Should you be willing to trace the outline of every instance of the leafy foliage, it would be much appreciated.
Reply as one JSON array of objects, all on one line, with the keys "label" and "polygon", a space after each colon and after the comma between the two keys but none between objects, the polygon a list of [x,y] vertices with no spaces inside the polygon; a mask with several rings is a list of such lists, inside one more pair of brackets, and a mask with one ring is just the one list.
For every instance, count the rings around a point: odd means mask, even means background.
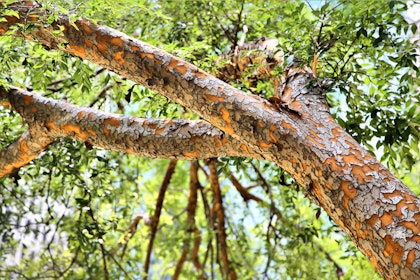
[{"label": "leafy foliage", "polygon": [[[215,61],[235,46],[242,35],[249,41],[262,37],[277,38],[285,56],[285,65],[298,58],[303,60],[302,64],[312,65],[317,55],[317,75],[328,87],[329,102],[336,118],[356,140],[362,143],[391,168],[402,175],[409,186],[417,186],[419,178],[408,173],[419,169],[419,134],[418,81],[414,40],[409,40],[417,30],[404,19],[406,4],[402,1],[221,1],[184,1],[124,0],[76,1],[40,1],[44,8],[84,16],[165,49],[213,73],[217,71]],[[57,142],[40,157],[20,170],[15,178],[1,178],[0,212],[0,276],[6,278],[30,278],[45,277],[71,279],[98,279],[107,271],[111,279],[118,278],[137,279],[143,276],[142,266],[145,259],[150,232],[149,226],[168,161],[139,158],[113,152],[87,148],[82,144],[67,140]],[[345,279],[358,279],[374,274],[373,269],[352,244],[328,218],[325,213],[316,214],[320,209],[308,201],[290,176],[270,163],[242,158],[222,158],[217,162],[226,217],[227,242],[232,263],[241,279],[336,279],[341,268]],[[40,45],[9,37],[0,37],[0,85],[15,85],[58,99],[64,96],[77,105],[95,107],[105,111],[144,117],[197,118],[193,113],[144,88],[96,66],[58,51],[48,51]],[[207,276],[221,279],[223,273],[215,230],[209,216],[212,194],[206,162],[200,162],[198,198],[195,219],[196,230],[191,230],[187,221],[187,211],[190,162],[179,162],[166,194],[155,243],[150,271],[154,280],[173,275],[183,248],[199,237],[198,257]],[[0,112],[0,142],[2,147],[12,142],[25,128],[18,116],[4,106]],[[245,200],[233,185],[232,173],[249,192],[263,201]],[[181,278],[193,278],[199,274],[192,261],[187,261],[182,271]],[[266,96],[272,94],[271,82],[261,81],[257,87]],[[245,78],[234,85],[246,90],[248,86]],[[128,230],[136,219],[140,220],[133,231]],[[57,14],[52,13],[46,20],[52,22]],[[3,17],[11,11],[2,9]],[[243,25],[250,27],[245,35]]]}]

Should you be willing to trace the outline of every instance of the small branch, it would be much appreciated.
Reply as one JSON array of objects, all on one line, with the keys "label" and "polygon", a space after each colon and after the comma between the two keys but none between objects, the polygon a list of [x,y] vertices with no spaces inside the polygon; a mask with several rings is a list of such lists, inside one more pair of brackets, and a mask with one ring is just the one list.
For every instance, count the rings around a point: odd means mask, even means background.
[{"label": "small branch", "polygon": [[264,201],[260,198],[250,193],[247,188],[243,187],[237,179],[233,174],[232,175],[231,173],[229,178],[232,183],[241,196],[244,200],[244,201],[253,200],[259,203],[263,202]]},{"label": "small branch", "polygon": [[90,206],[88,213],[89,212],[91,218],[94,223],[96,231],[96,237],[98,238],[98,242],[101,249],[102,255],[103,266],[104,272],[104,277],[106,280],[110,279],[109,276],[109,270],[108,272],[106,257],[107,253],[102,242],[99,241],[104,239],[102,239],[102,235],[100,233],[100,229],[98,223],[95,218],[92,210]]},{"label": "small branch", "polygon": [[338,280],[341,279],[342,276],[344,276],[344,272],[342,268],[331,256],[321,245],[317,244],[318,249],[326,255],[327,260],[331,262],[334,266],[336,269],[336,275]]},{"label": "small branch", "polygon": [[144,266],[144,272],[145,274],[143,278],[145,280],[147,280],[151,256],[159,222],[161,212],[166,191],[168,187],[176,166],[177,160],[170,160],[167,170],[161,185],[156,203],[155,210],[153,217],[152,216],[151,233],[150,238],[147,250],[146,258]]},{"label": "small branch", "polygon": [[187,256],[189,250],[191,233],[196,233],[198,231],[195,225],[195,217],[197,202],[197,191],[199,186],[198,177],[198,161],[192,161],[190,168],[190,191],[188,200],[186,226],[187,224],[187,235],[184,241],[184,247],[180,258],[178,262],[172,279],[178,279]]},{"label": "small branch", "polygon": [[231,279],[237,279],[236,273],[228,259],[228,253],[227,238],[225,226],[225,216],[223,206],[222,196],[219,182],[218,177],[216,163],[217,159],[211,159],[208,161],[208,165],[210,172],[210,181],[213,192],[213,210],[216,214],[217,222],[217,234],[219,243],[217,247],[220,247],[221,256],[225,277]]},{"label": "small branch", "polygon": [[115,256],[115,255],[122,246],[123,248],[123,250],[120,257],[121,257],[121,260],[124,256],[126,247],[127,247],[128,242],[134,235],[137,229],[137,228],[139,221],[144,217],[141,215],[137,215],[130,224],[128,228],[125,230],[124,235],[124,242],[119,242],[116,247],[113,251],[108,254],[113,257]]},{"label": "small branch", "polygon": [[100,98],[104,97],[108,90],[112,88],[115,85],[113,84],[108,84],[108,85],[104,87],[101,91],[96,97],[88,106],[89,107],[93,107]]},{"label": "small branch", "polygon": [[234,43],[233,49],[235,49],[238,44],[238,35],[242,21],[242,17],[245,3],[245,0],[242,0],[241,5],[241,7],[238,14],[237,20],[235,26]]}]

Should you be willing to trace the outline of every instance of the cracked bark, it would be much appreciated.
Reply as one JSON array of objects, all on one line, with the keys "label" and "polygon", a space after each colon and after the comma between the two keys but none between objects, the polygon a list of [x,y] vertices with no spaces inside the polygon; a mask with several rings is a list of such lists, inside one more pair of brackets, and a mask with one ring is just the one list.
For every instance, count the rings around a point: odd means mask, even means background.
[{"label": "cracked bark", "polygon": [[241,156],[243,151],[238,148],[241,143],[226,134],[205,121],[150,119],[137,118],[114,114],[105,113],[95,109],[76,106],[63,101],[59,101],[35,95],[20,89],[11,87],[10,91],[0,87],[0,100],[8,97],[10,106],[20,114],[29,125],[30,129],[12,144],[0,151],[0,178],[25,165],[38,156],[54,139],[65,137],[107,149],[128,153],[140,156],[150,157],[186,159],[207,158],[223,156]]},{"label": "cracked bark", "polygon": [[[102,66],[151,89],[194,111],[204,119],[240,142],[238,147],[246,154],[256,154],[275,163],[290,173],[307,192],[309,198],[322,206],[333,220],[347,233],[385,279],[420,279],[420,200],[337,124],[328,111],[316,87],[305,87],[313,78],[306,73],[297,73],[283,90],[292,96],[285,106],[277,107],[260,97],[247,95],[184,61],[152,46],[105,26],[98,26],[85,19],[80,19],[75,22],[77,29],[70,24],[67,17],[62,16],[50,26],[39,27],[24,35],[25,39],[36,40],[52,49],[60,49]],[[0,34],[5,34],[10,26],[18,22],[39,23],[41,16],[34,7],[14,6],[21,11],[21,19],[6,16],[7,22],[0,23]],[[60,25],[65,28],[63,36],[53,37],[51,32]],[[200,158],[202,151],[196,150],[193,157]],[[34,10],[27,16],[29,8]],[[18,32],[14,36],[24,36]]]}]

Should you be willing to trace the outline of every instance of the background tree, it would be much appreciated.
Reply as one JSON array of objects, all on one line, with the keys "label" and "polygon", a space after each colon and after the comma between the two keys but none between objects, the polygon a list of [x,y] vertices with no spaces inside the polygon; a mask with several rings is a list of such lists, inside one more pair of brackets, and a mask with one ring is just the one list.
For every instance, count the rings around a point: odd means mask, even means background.
[{"label": "background tree", "polygon": [[[151,160],[126,154],[119,143],[112,143],[113,135],[98,140],[103,147],[121,151],[115,152],[94,148],[90,141],[83,143],[58,137],[66,136],[81,140],[82,136],[63,110],[63,106],[83,114],[87,110],[42,98],[24,99],[22,104],[31,105],[36,111],[26,112],[24,106],[18,106],[20,90],[6,90],[13,86],[22,87],[48,98],[59,99],[65,95],[69,103],[98,108],[105,112],[122,113],[149,119],[123,119],[140,127],[148,126],[151,140],[144,137],[143,149],[129,152],[154,157],[169,153],[162,143],[172,123],[150,118],[199,119],[193,112],[127,79],[61,51],[47,50],[39,43],[17,40],[15,36],[2,36],[2,97],[8,97],[14,111],[4,102],[1,126],[2,155],[17,150],[29,156],[27,162],[43,147],[49,147],[40,157],[18,170],[1,170],[11,176],[2,179],[2,272],[4,277],[107,278],[139,278],[145,270],[153,277],[160,278],[165,276],[215,278],[225,277],[308,278],[356,278],[373,272],[366,262],[338,229],[316,205],[310,203],[304,196],[314,197],[298,189],[296,181],[271,162],[252,159],[223,157],[202,161]],[[280,76],[291,62],[300,61],[301,66],[317,64],[317,77],[327,89],[328,102],[336,119],[356,140],[375,153],[415,191],[419,181],[409,171],[418,169],[418,130],[419,118],[415,87],[418,82],[412,71],[417,70],[412,42],[408,40],[416,30],[403,17],[407,5],[398,1],[309,3],[293,2],[276,3],[262,2],[150,1],[54,2],[54,6],[46,1],[35,12],[46,11],[45,17],[34,19],[21,13],[19,23],[8,34],[34,35],[41,23],[46,29],[36,34],[51,34],[59,39],[64,29],[47,29],[60,19],[58,11],[72,14],[71,22],[83,15],[164,49],[216,75],[221,56],[237,47],[241,36],[245,35],[248,42],[262,37],[277,38],[284,57],[284,64],[276,67],[267,79],[253,79],[262,65],[259,61],[228,82],[247,92],[268,98],[274,95],[272,77]],[[178,132],[186,136],[186,142],[179,143],[172,157],[194,158],[194,154],[185,154],[190,146],[207,144],[209,156],[241,155],[240,143],[203,121],[178,123],[176,127],[191,126],[198,129]],[[64,120],[69,126],[53,135],[54,128],[34,125],[40,116]],[[17,11],[14,6],[3,10],[5,24],[9,25]],[[216,153],[212,143],[202,134],[221,139]],[[69,47],[68,42],[59,41],[58,45],[47,45],[47,49]],[[99,123],[104,120],[104,115],[92,110],[91,115]],[[82,50],[69,45],[73,54],[82,56]],[[8,167],[10,157],[3,156],[1,166]],[[151,87],[158,83],[152,77],[145,83]],[[21,134],[24,140],[9,146]],[[28,151],[21,143],[31,143]],[[37,38],[41,43],[50,36]],[[163,133],[161,143],[156,136]],[[390,259],[398,254],[391,252]],[[244,35],[244,25],[249,27]]]}]

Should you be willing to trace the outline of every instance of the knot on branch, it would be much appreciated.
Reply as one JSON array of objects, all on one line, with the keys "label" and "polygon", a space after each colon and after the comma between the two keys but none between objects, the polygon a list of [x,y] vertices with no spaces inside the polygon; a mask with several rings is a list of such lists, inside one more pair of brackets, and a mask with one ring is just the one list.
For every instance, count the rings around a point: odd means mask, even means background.
[{"label": "knot on branch", "polygon": [[310,115],[314,112],[327,112],[329,115],[329,107],[326,101],[324,91],[313,73],[311,68],[307,66],[303,68],[293,68],[287,69],[283,75],[274,79],[274,84],[275,96],[271,97],[269,100],[280,108],[284,108],[300,115]]},{"label": "knot on branch", "polygon": [[283,56],[284,54],[282,49],[277,47],[278,43],[277,39],[261,37],[257,40],[240,44],[229,52],[221,56],[219,61],[215,62],[218,66],[216,77],[226,82],[236,82],[243,78],[245,82],[249,84],[249,88],[253,91],[256,89],[258,81],[266,81],[272,79],[272,72],[277,66],[282,67],[284,61]]}]

